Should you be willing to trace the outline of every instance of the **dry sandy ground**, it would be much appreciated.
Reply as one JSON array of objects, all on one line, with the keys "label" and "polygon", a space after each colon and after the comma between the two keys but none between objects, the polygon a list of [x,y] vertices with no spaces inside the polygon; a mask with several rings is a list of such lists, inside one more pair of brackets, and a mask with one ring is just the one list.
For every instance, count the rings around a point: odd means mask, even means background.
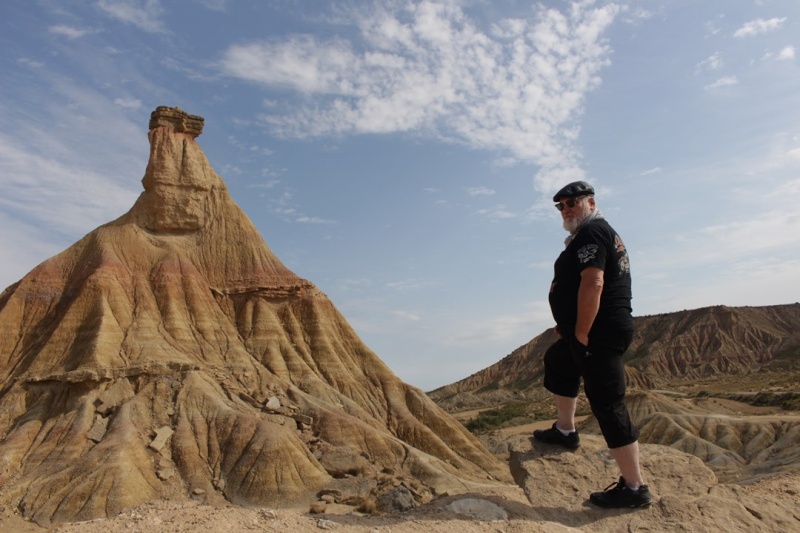
[{"label": "dry sandy ground", "polygon": [[[307,509],[249,509],[238,507],[217,508],[190,502],[185,503],[155,502],[125,512],[114,518],[55,526],[49,529],[42,528],[23,520],[11,513],[6,513],[4,520],[0,520],[0,532],[26,533],[51,531],[61,533],[106,533],[115,532],[138,533],[217,532],[225,533],[259,531],[306,532],[327,530],[366,533],[408,533],[424,531],[449,533],[539,531],[536,516],[524,516],[530,509],[521,489],[513,487],[490,490],[482,493],[441,498],[432,503],[409,512],[390,516],[368,516],[357,513],[350,507],[329,505],[325,514],[319,515],[310,514]],[[494,502],[508,511],[511,519],[504,521],[491,521],[479,520],[442,509],[449,502],[462,498],[478,498]]]},{"label": "dry sandy ground", "polygon": [[[644,470],[655,480],[657,503],[650,509],[632,511],[600,510],[584,502],[588,491],[601,489],[614,470],[600,437],[587,435],[579,453],[563,453],[531,444],[529,436],[533,428],[548,427],[553,421],[541,421],[534,424],[504,430],[501,439],[508,439],[509,446],[523,450],[527,464],[526,490],[513,486],[487,488],[479,493],[445,496],[405,513],[379,516],[359,514],[351,507],[329,503],[324,514],[311,514],[308,508],[251,509],[234,506],[213,507],[192,501],[175,502],[159,501],[129,510],[113,518],[43,528],[22,519],[12,506],[0,507],[0,533],[108,533],[243,532],[256,531],[309,532],[325,530],[365,533],[401,533],[434,532],[449,533],[576,532],[657,531],[706,532],[710,523],[727,533],[761,531],[800,531],[800,471],[767,477],[754,484],[716,487],[715,476],[696,458],[666,447],[643,445]],[[509,516],[504,521],[456,513],[446,508],[452,501],[478,500],[499,506]],[[717,410],[748,411],[747,415],[766,416],[765,410],[732,402],[716,406]],[[540,485],[543,478],[553,483],[562,475],[562,485],[574,485],[576,492]],[[687,493],[688,486],[701,484],[708,480],[708,492]],[[775,524],[787,525],[775,530]]]},{"label": "dry sandy ground", "polygon": [[[585,528],[575,529],[559,523],[543,521],[518,487],[487,490],[483,493],[445,497],[410,512],[391,516],[363,516],[344,506],[330,506],[325,515],[312,515],[305,509],[250,509],[235,507],[216,508],[191,502],[182,503],[156,502],[123,513],[115,518],[56,526],[46,529],[22,520],[4,508],[0,522],[0,531],[11,533],[55,532],[60,533],[146,533],[217,532],[226,533],[260,531],[301,532],[334,531],[368,533],[416,533],[420,532],[463,533],[519,533],[595,531],[616,531],[619,523],[611,521],[624,513],[633,518],[625,529],[629,531],[659,531],[657,508],[633,511],[595,511],[593,522]],[[753,485],[744,486],[743,490],[789,506],[796,505],[800,497],[800,474],[777,476]],[[461,498],[478,498],[497,504],[509,514],[508,520],[496,521],[479,520],[442,509],[446,504]],[[695,531],[688,523],[685,531]],[[727,531],[745,531],[736,528]],[[800,529],[800,516],[796,526]]]}]

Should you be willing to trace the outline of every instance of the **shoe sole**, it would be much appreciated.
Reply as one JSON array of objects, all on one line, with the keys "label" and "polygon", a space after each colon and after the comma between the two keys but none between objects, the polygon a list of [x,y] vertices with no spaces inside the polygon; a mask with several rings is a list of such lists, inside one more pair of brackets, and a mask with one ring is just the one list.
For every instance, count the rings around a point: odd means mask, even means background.
[{"label": "shoe sole", "polygon": [[544,444],[562,447],[569,450],[577,450],[581,445],[579,441],[576,445],[571,445],[559,442],[550,442],[537,438],[535,434],[531,436],[535,441]]},{"label": "shoe sole", "polygon": [[595,501],[590,498],[590,502],[595,505],[601,508],[606,509],[639,509],[648,508],[652,506],[652,501],[647,502],[639,504],[621,505],[608,505]]}]

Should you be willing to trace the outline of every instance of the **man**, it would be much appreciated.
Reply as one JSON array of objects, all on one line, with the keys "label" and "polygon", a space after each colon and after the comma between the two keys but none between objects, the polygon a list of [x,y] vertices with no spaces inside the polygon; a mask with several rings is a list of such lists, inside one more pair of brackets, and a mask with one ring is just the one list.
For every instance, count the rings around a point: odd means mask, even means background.
[{"label": "man", "polygon": [[587,398],[611,453],[621,472],[620,480],[601,492],[592,493],[589,500],[598,506],[612,508],[634,508],[651,506],[652,497],[642,477],[639,462],[638,430],[632,422],[625,404],[625,377],[622,356],[632,339],[633,321],[631,314],[631,281],[629,259],[623,241],[603,217],[595,202],[593,186],[585,182],[580,181],[567,184],[553,198],[562,216],[563,226],[570,234],[566,241],[566,247],[555,262],[554,277],[550,290],[549,300],[559,338],[547,351],[544,357],[545,368],[544,387],[554,395],[558,418],[550,429],[534,431],[534,439],[575,450],[581,444],[575,425],[576,402],[582,377]]}]

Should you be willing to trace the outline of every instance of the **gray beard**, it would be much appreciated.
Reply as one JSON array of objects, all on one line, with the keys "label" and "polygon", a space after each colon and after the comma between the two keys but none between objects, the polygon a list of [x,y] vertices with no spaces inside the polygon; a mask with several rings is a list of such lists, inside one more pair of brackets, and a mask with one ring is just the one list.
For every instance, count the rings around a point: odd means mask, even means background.
[{"label": "gray beard", "polygon": [[570,234],[565,240],[565,246],[568,246],[569,244],[583,224],[592,220],[605,218],[598,208],[594,208],[596,209],[583,217],[579,218],[577,217],[571,221],[563,220],[562,225]]},{"label": "gray beard", "polygon": [[565,230],[571,234],[574,234],[580,226],[584,219],[575,218],[571,220],[563,220],[562,225]]}]

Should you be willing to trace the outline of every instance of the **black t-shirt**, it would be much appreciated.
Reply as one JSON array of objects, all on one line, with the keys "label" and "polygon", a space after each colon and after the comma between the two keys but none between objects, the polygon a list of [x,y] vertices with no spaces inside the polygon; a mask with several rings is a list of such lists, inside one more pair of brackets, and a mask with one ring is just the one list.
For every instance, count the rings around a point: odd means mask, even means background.
[{"label": "black t-shirt", "polygon": [[623,241],[605,219],[596,219],[584,224],[555,262],[554,277],[550,291],[549,300],[552,313],[561,333],[566,336],[573,336],[577,318],[577,300],[582,271],[588,267],[596,267],[603,270],[604,283],[598,313],[590,331],[592,336],[633,330],[633,324],[631,304],[631,282],[629,258]]}]

